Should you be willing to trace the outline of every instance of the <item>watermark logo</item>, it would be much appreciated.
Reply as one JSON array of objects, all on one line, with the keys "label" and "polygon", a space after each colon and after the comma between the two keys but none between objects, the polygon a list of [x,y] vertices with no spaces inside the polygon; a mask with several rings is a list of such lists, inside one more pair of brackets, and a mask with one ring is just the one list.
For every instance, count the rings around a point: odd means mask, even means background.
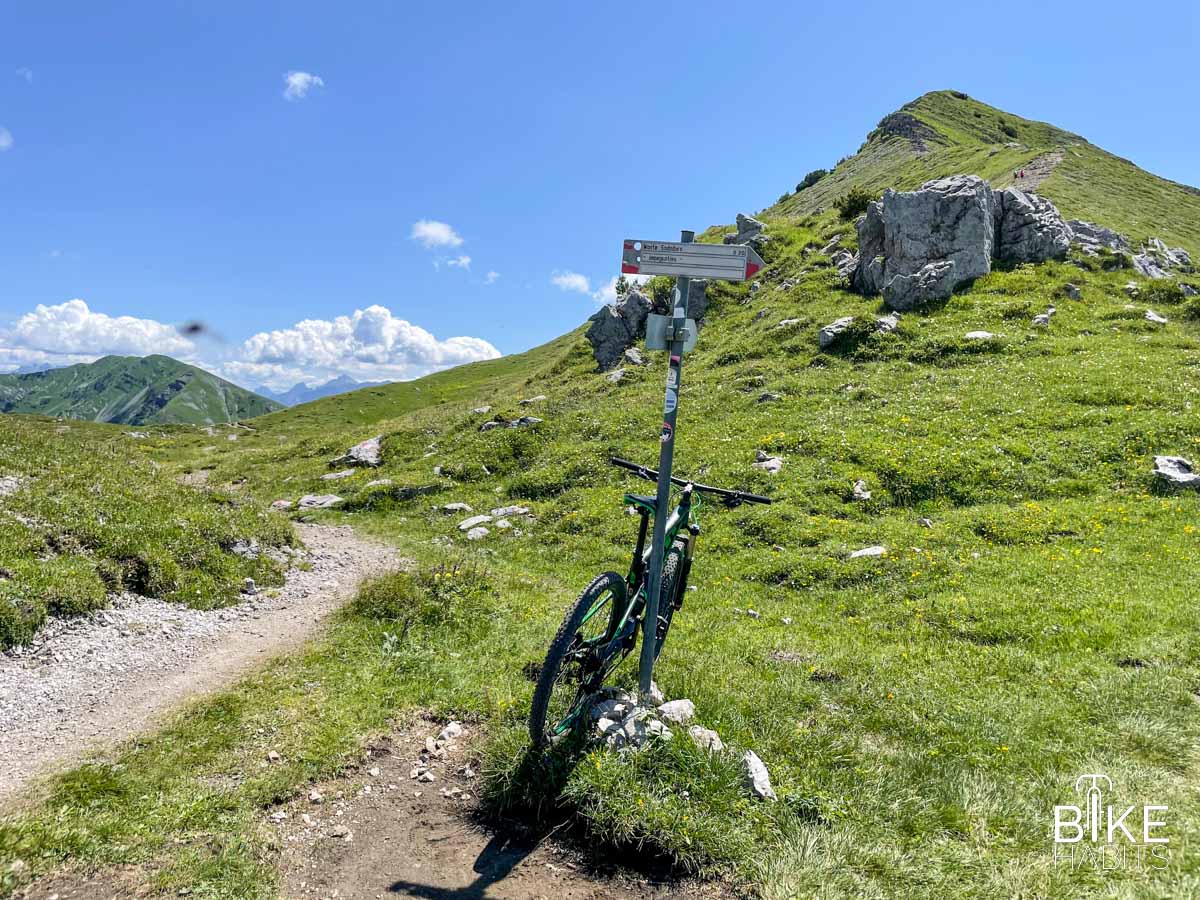
[{"label": "watermark logo", "polygon": [[1080,775],[1074,782],[1074,790],[1080,797],[1080,804],[1055,805],[1053,834],[1055,865],[1068,867],[1073,870],[1166,869],[1171,853],[1170,837],[1167,831],[1168,805],[1109,803],[1113,791],[1113,781],[1102,772]]}]

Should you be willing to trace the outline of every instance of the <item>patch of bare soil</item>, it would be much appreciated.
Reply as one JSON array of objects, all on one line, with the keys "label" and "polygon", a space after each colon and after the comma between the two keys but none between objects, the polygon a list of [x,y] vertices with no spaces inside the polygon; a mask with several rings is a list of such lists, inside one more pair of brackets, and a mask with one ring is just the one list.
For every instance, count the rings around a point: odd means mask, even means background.
[{"label": "patch of bare soil", "polygon": [[478,797],[478,762],[473,729],[439,742],[442,724],[418,719],[409,731],[372,745],[359,772],[316,787],[314,792],[272,812],[269,819],[280,832],[282,896],[290,900],[374,900],[397,897],[467,900],[476,898],[580,900],[695,897],[712,899],[729,896],[719,884],[695,882],[664,882],[588,857],[577,848],[552,838],[537,840],[517,824],[489,822],[481,818]]}]

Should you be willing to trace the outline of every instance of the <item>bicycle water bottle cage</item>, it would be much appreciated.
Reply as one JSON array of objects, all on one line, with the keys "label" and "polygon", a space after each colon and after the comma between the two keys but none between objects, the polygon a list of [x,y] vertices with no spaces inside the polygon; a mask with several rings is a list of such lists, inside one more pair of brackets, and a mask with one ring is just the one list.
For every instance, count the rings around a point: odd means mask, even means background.
[{"label": "bicycle water bottle cage", "polygon": [[635,507],[644,515],[648,515],[653,516],[656,512],[657,497],[627,493],[624,496],[624,503]]}]

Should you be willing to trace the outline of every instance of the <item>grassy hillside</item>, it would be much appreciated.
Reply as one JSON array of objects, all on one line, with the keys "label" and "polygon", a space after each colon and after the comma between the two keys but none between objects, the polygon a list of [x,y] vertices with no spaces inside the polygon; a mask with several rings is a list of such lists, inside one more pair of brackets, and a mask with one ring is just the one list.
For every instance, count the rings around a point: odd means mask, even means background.
[{"label": "grassy hillside", "polygon": [[279,583],[282,569],[264,556],[252,562],[230,552],[237,541],[255,539],[265,548],[291,543],[293,533],[287,522],[229,491],[200,491],[182,484],[147,457],[139,443],[111,427],[12,416],[0,418],[0,628],[0,649],[28,641],[49,616],[73,616],[106,606],[108,593],[125,590],[208,609],[235,601],[245,577],[253,577],[265,584]]},{"label": "grassy hillside", "polygon": [[[829,212],[813,217],[785,204],[766,216],[771,233],[761,287],[714,285],[708,322],[684,363],[676,470],[774,497],[772,507],[704,508],[693,585],[657,670],[666,694],[695,700],[699,720],[736,748],[753,748],[769,765],[780,803],[750,802],[739,787],[736,757],[707,758],[684,739],[639,755],[593,751],[545,772],[525,756],[530,664],[539,662],[568,602],[599,571],[624,567],[636,521],[622,512],[622,491],[648,489],[605,464],[611,454],[656,461],[665,360],[658,354],[614,384],[598,373],[579,331],[525,354],[264,416],[235,443],[180,433],[140,444],[166,471],[205,471],[210,485],[234,484],[263,503],[326,488],[329,459],[359,438],[384,433],[384,466],[336,482],[344,508],[315,515],[387,537],[417,562],[417,573],[372,584],[319,646],[190,711],[157,737],[55,781],[43,805],[0,825],[0,859],[21,857],[39,870],[65,864],[142,866],[163,889],[205,896],[269,897],[274,891],[269,807],[360,757],[360,742],[417,708],[473,719],[488,732],[486,776],[491,807],[549,821],[565,809],[585,827],[592,846],[661,855],[687,869],[726,876],[751,895],[766,897],[1193,897],[1200,891],[1200,859],[1184,848],[1200,836],[1195,803],[1200,727],[1200,657],[1194,575],[1200,560],[1200,494],[1160,494],[1150,476],[1153,454],[1200,455],[1200,303],[1148,282],[1134,305],[1121,289],[1130,276],[1081,259],[996,271],[883,336],[868,326],[880,303],[845,291],[818,246],[854,230]],[[1054,804],[1075,802],[1074,779],[1086,771],[1107,773],[1119,802],[1168,805],[1172,855],[1164,869],[1055,867],[1050,836]],[[518,502],[532,513],[469,543],[441,504],[467,502],[478,512]],[[817,350],[817,328],[847,314],[866,324],[826,351]],[[495,415],[542,417],[532,428],[478,430]],[[1008,117],[1031,144],[1065,133]],[[751,468],[759,449],[785,458],[777,476]],[[913,180],[970,169],[954,154]],[[1077,214],[1105,222],[1085,185]],[[1052,303],[1059,310],[1047,329],[1029,323]],[[880,558],[848,559],[853,549],[885,545]],[[277,748],[287,764],[264,769],[265,747]],[[1200,217],[1190,212],[1179,233],[1200,233]],[[1147,306],[1171,319],[1164,327],[1143,318]],[[872,492],[867,502],[853,499],[857,479]],[[964,339],[976,329],[997,334],[991,342]]]},{"label": "grassy hillside", "polygon": [[1014,172],[1050,155],[1062,158],[1036,190],[1056,203],[1066,218],[1084,218],[1123,232],[1137,243],[1152,235],[1200,253],[1200,190],[1155,176],[1069,132],[1000,110],[955,91],[938,91],[923,95],[882,121],[857,153],[840,162],[824,179],[772,207],[768,214],[802,216],[830,206],[855,185],[880,194],[885,188],[912,189],[932,178],[955,173],[979,174],[1001,188],[1013,183]]},{"label": "grassy hillside", "polygon": [[133,425],[184,423],[205,424],[225,423],[259,415],[281,408],[280,404],[257,395],[205,371],[161,355],[143,357],[108,356],[94,362],[21,375],[0,375],[0,412],[25,413]]},{"label": "grassy hillside", "polygon": [[320,399],[258,418],[253,425],[265,434],[319,423],[324,428],[352,429],[357,426],[374,426],[422,408],[471,400],[483,402],[523,383],[532,375],[551,365],[560,357],[562,348],[575,345],[582,333],[582,329],[526,352],[468,364],[411,381],[386,384]]}]

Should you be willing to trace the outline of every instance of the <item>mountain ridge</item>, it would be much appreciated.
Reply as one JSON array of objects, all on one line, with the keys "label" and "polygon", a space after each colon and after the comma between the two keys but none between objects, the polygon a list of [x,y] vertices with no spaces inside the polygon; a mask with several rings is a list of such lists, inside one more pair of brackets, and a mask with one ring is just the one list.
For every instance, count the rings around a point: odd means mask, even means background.
[{"label": "mountain ridge", "polygon": [[127,425],[170,424],[219,424],[260,415],[282,408],[279,404],[236,385],[202,369],[162,355],[135,357],[109,355],[93,362],[35,372],[0,376],[0,412],[46,415]]}]

